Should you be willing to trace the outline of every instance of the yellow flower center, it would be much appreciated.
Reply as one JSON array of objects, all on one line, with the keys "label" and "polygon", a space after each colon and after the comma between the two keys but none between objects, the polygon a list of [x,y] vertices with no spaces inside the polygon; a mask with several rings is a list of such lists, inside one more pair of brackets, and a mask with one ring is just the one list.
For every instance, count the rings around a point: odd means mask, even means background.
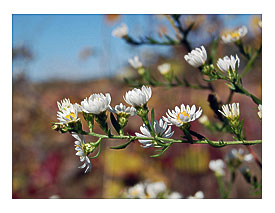
[{"label": "yellow flower center", "polygon": [[182,119],[184,117],[182,116],[187,117],[189,118],[187,119],[190,119],[190,115],[185,111],[183,112],[179,112],[177,116],[177,120],[182,123],[184,123]]},{"label": "yellow flower center", "polygon": [[76,118],[75,114],[71,112],[71,113],[65,116],[65,118],[69,119],[70,121],[74,121]]},{"label": "yellow flower center", "polygon": [[226,37],[231,36],[233,38],[239,39],[240,37],[240,36],[239,32],[228,32],[230,33],[225,33],[225,35]]}]

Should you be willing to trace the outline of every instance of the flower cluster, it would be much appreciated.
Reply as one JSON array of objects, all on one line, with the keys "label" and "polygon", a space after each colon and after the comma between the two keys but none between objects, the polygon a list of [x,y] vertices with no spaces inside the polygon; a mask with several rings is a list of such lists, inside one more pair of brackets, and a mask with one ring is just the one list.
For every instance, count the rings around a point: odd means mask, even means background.
[{"label": "flower cluster", "polygon": [[179,199],[184,197],[178,192],[171,192],[170,194],[164,182],[160,181],[158,182],[144,182],[138,183],[135,185],[131,187],[130,187],[124,192],[123,197],[127,198],[138,199],[153,199],[160,198]]}]

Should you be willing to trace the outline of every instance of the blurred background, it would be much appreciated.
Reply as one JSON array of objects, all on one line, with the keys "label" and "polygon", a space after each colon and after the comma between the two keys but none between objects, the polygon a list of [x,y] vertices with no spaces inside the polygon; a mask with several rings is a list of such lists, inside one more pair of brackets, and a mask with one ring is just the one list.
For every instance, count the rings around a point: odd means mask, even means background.
[{"label": "blurred background", "polygon": [[[162,15],[13,15],[13,80],[13,162],[13,198],[48,198],[52,197],[67,198],[120,198],[125,189],[141,181],[163,181],[171,191],[177,191],[186,197],[200,190],[204,192],[205,198],[219,198],[217,183],[214,174],[208,169],[208,164],[211,159],[223,158],[233,146],[218,149],[205,145],[174,144],[164,155],[158,158],[150,158],[155,149],[143,149],[137,141],[123,150],[110,150],[109,146],[124,143],[118,140],[106,141],[99,157],[93,161],[92,173],[84,174],[83,170],[77,168],[80,164],[79,159],[75,154],[73,137],[69,134],[62,134],[51,130],[51,122],[56,120],[57,107],[56,102],[69,97],[72,103],[78,103],[93,93],[111,93],[112,99],[111,106],[124,102],[122,96],[131,88],[123,82],[123,78],[134,78],[139,75],[128,63],[128,59],[138,55],[143,64],[151,70],[154,75],[161,79],[157,66],[162,63],[170,62],[176,74],[185,76],[192,83],[202,82],[200,73],[185,62],[184,56],[188,51],[181,46],[161,46],[153,45],[131,46],[120,39],[112,36],[112,30],[123,22],[129,26],[129,34],[135,38],[146,35],[161,38],[165,34],[175,38],[175,33],[167,18]],[[261,43],[261,30],[258,26],[261,15],[181,15],[181,22],[184,27],[195,22],[194,28],[189,36],[192,48],[204,45],[207,49],[213,39],[218,37],[223,32],[244,25],[248,27],[248,33],[244,40],[244,44],[256,47]],[[153,94],[148,104],[149,109],[154,107],[156,119],[160,119],[167,110],[183,103],[202,107],[204,113],[213,122],[217,121],[207,101],[209,91],[201,91],[183,87],[169,88],[153,88]],[[240,102],[241,116],[244,120],[244,128],[247,139],[261,139],[262,133],[261,122],[257,115],[258,108],[248,97],[236,94],[231,102]],[[262,85],[261,55],[251,71],[243,80],[244,87],[261,99]],[[259,198],[262,196],[253,194],[250,187],[241,175],[237,174],[230,198]],[[241,70],[247,62],[234,45],[219,43],[217,57],[239,54]],[[196,120],[191,128],[213,140],[217,139],[232,140],[232,135],[208,131]],[[214,82],[218,100],[225,101],[230,91],[223,82]],[[138,117],[132,117],[125,130],[131,134],[137,133],[142,122]],[[261,171],[254,162],[247,164],[256,176],[261,180]],[[257,145],[252,147],[261,160],[261,145]],[[180,132],[173,127],[176,132],[174,138],[179,137]],[[94,131],[101,132],[98,127]],[[247,147],[241,147],[247,152]]]}]

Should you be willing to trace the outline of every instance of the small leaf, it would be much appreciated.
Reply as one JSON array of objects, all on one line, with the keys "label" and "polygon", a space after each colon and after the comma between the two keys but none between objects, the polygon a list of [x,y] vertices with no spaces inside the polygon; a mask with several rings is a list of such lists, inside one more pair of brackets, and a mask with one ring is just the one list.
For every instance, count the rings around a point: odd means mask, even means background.
[{"label": "small leaf", "polygon": [[152,126],[153,126],[155,118],[154,112],[154,108],[152,108],[151,113],[151,120]]},{"label": "small leaf", "polygon": [[113,114],[114,113],[110,113],[110,116],[111,122],[117,133],[119,134],[121,128],[120,127],[120,126],[117,121]]},{"label": "small leaf", "polygon": [[[150,156],[150,157],[154,157],[152,158],[157,157],[158,157],[162,155],[170,146],[171,145],[164,147],[161,151],[160,153]],[[159,149],[158,151],[160,151]]]},{"label": "small leaf", "polygon": [[119,146],[113,147],[109,147],[112,149],[124,149],[133,141],[135,140],[131,140],[126,143]]}]

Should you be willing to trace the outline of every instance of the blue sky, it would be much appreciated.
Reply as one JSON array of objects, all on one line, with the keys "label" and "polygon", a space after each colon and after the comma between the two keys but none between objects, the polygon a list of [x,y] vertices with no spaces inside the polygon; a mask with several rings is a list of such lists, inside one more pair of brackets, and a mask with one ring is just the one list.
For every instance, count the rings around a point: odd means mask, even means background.
[{"label": "blue sky", "polygon": [[[121,39],[112,37],[111,33],[114,28],[122,22],[124,22],[128,25],[130,34],[136,37],[143,35],[147,35],[156,30],[158,23],[162,23],[167,26],[169,25],[166,19],[150,15],[124,15],[114,24],[107,24],[103,15],[13,15],[13,46],[25,44],[31,47],[35,57],[26,67],[28,77],[34,81],[45,81],[55,79],[78,80],[90,78],[96,78],[114,75],[119,72],[126,65],[129,58],[147,51],[152,52],[156,51],[165,54],[169,53],[169,47],[150,46],[132,47],[127,44]],[[243,24],[247,24],[251,15],[243,15],[231,19],[227,17],[226,22],[226,27],[235,27]],[[83,48],[91,47],[94,54],[86,61],[80,60],[79,54]],[[13,73],[15,74],[18,66],[14,65]]]}]

